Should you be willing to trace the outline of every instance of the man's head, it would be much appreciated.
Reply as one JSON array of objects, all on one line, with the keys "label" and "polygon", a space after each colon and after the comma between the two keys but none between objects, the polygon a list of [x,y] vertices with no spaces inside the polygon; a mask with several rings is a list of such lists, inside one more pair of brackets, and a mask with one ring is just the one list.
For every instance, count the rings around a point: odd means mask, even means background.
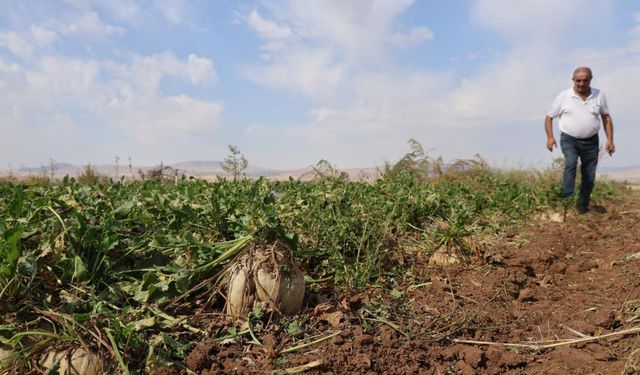
[{"label": "man's head", "polygon": [[573,74],[574,87],[574,91],[578,94],[585,95],[590,95],[590,83],[593,76],[590,68],[585,66],[576,68]]}]

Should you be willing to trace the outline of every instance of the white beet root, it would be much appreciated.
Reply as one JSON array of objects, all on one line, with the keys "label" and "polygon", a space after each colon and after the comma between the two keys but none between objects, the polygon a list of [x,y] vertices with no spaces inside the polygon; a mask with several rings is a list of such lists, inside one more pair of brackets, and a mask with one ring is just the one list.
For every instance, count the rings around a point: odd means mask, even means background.
[{"label": "white beet root", "polygon": [[40,364],[45,370],[52,368],[57,361],[59,364],[59,368],[57,372],[60,375],[98,375],[103,374],[102,361],[98,355],[83,348],[79,348],[74,350],[56,351],[49,352],[41,361]]},{"label": "white beet root", "polygon": [[254,274],[254,280],[256,287],[256,292],[258,300],[266,302],[277,311],[285,315],[293,315],[300,311],[303,300],[305,287],[304,276],[301,269],[296,264],[289,269],[285,270],[278,269],[274,272],[263,268],[258,267]]},{"label": "white beet root", "polygon": [[10,349],[5,349],[1,347],[0,348],[0,373],[2,373],[2,370],[8,367],[12,364],[14,352]]},{"label": "white beet root", "polygon": [[254,300],[254,295],[252,285],[253,282],[250,277],[251,270],[245,265],[243,265],[233,270],[229,283],[227,294],[226,313],[231,316],[238,318],[245,318],[249,310],[253,306]]},{"label": "white beet root", "polygon": [[230,269],[230,275],[227,293],[226,313],[236,318],[245,318],[255,303],[263,302],[276,312],[286,315],[293,315],[301,310],[305,288],[303,271],[295,261],[292,253],[280,241],[267,248],[254,247],[237,261],[237,265]]}]

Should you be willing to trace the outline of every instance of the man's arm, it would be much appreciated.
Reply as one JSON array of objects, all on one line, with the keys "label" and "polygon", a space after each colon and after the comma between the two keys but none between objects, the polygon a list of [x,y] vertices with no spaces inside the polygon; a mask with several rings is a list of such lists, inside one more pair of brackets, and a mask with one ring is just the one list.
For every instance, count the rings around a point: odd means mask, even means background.
[{"label": "man's arm", "polygon": [[545,129],[547,136],[547,148],[549,151],[553,151],[553,147],[557,147],[557,144],[553,134],[553,120],[550,116],[546,116],[544,121],[545,125]]},{"label": "man's arm", "polygon": [[606,146],[606,150],[611,156],[615,151],[615,147],[613,139],[613,125],[612,120],[610,114],[601,114],[605,134],[607,138]]}]

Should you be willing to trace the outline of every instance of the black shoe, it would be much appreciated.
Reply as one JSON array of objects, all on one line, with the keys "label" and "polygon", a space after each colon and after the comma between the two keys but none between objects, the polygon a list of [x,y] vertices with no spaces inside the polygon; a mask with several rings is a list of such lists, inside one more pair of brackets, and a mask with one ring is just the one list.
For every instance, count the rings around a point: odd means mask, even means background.
[{"label": "black shoe", "polygon": [[587,207],[581,206],[577,206],[577,210],[579,214],[585,214],[589,212],[589,208]]}]

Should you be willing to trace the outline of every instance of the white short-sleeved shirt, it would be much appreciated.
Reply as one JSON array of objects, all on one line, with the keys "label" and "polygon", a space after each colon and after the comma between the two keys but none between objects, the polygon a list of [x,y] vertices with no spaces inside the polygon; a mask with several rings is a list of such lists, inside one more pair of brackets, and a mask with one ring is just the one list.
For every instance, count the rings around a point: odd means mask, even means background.
[{"label": "white short-sleeved shirt", "polygon": [[609,114],[609,109],[605,95],[598,89],[591,87],[591,94],[586,100],[582,100],[575,92],[573,88],[561,92],[554,101],[552,106],[547,115],[552,118],[559,118],[559,130],[573,137],[581,139],[588,138],[597,134],[601,126],[601,115]]}]

